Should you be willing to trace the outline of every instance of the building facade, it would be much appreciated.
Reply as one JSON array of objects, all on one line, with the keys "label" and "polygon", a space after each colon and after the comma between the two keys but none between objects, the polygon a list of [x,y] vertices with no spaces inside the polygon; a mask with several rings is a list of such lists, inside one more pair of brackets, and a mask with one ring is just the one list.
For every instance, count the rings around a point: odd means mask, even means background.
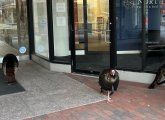
[{"label": "building facade", "polygon": [[165,0],[1,0],[0,5],[0,12],[1,32],[0,36],[1,48],[1,52],[0,57],[2,58],[8,52],[15,54],[22,60],[31,59],[35,61],[49,69],[64,72],[72,72],[98,75],[103,69],[111,68],[115,68],[119,70],[123,80],[133,80],[146,83],[152,82],[154,74],[157,70],[165,61],[165,53],[164,55],[165,47]]}]

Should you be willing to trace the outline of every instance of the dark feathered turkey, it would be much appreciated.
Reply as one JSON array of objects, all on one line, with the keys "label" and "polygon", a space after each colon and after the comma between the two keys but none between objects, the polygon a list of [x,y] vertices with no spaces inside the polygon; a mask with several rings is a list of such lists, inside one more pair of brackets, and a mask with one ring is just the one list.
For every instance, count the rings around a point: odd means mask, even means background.
[{"label": "dark feathered turkey", "polygon": [[[6,67],[16,67],[14,66],[18,67],[18,61],[17,57],[13,54],[6,54],[4,57],[2,62],[3,64],[6,63]],[[2,65],[2,67],[3,67],[3,66]]]},{"label": "dark feathered turkey", "polygon": [[106,69],[102,71],[99,76],[99,84],[101,87],[101,91],[102,93],[104,89],[105,90],[108,91],[108,95],[109,97],[109,92],[110,90],[111,91],[110,95],[112,95],[114,93],[114,89],[116,91],[118,87],[119,81],[119,75],[117,71],[113,69]]},{"label": "dark feathered turkey", "polygon": [[8,54],[4,56],[2,63],[2,67],[3,71],[8,83],[15,83],[16,82],[15,75],[16,71],[18,67],[18,61],[17,57],[13,54]]}]

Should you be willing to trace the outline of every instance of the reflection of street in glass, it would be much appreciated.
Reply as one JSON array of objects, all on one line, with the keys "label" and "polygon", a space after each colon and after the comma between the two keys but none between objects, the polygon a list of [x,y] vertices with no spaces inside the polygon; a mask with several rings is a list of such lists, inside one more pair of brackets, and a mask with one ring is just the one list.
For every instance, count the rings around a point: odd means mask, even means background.
[{"label": "reflection of street in glass", "polygon": [[4,38],[5,42],[10,45],[12,45],[12,37],[7,33]]},{"label": "reflection of street in glass", "polygon": [[0,41],[0,60],[2,56],[3,58],[7,53],[11,53],[17,55],[18,55],[18,50],[13,47],[12,47],[9,45],[4,41]]},{"label": "reflection of street in glass", "polygon": [[[0,5],[0,48],[0,55],[1,57],[8,53],[12,53],[17,55],[19,51],[17,50],[23,45],[24,47],[25,45],[28,51],[28,39],[27,17],[27,11],[26,0],[1,0]],[[21,9],[16,9],[19,8]]]}]

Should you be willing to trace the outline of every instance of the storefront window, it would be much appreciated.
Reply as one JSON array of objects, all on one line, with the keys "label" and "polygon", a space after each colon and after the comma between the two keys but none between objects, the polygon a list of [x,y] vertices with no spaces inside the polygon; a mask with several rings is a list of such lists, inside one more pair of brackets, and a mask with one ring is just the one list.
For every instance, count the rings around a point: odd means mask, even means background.
[{"label": "storefront window", "polygon": [[[142,10],[141,6],[142,4],[138,1],[140,0],[134,0],[131,2],[130,2],[126,0],[117,0],[117,23],[117,66],[119,69],[123,69],[140,71],[141,69],[142,64],[141,57],[141,50],[142,44],[141,46],[142,40]],[[129,59],[129,63],[128,61]]]},{"label": "storefront window", "polygon": [[53,17],[53,26],[54,36],[53,34],[54,38],[54,51],[55,61],[58,62],[68,62],[66,63],[70,62],[70,58],[69,45],[69,39],[68,22],[68,9],[67,0],[54,0],[52,1]]},{"label": "storefront window", "polygon": [[165,64],[165,0],[155,0],[151,3],[147,3],[145,4],[146,18],[146,39],[145,43],[146,47],[146,56],[145,65],[146,65],[144,70],[148,72],[156,72],[159,67],[163,64]]},{"label": "storefront window", "polygon": [[[28,34],[27,10],[26,0],[4,0],[0,2],[0,62],[2,62],[2,59],[6,54],[11,53],[17,56],[30,54],[29,53],[29,41]],[[20,50],[20,48],[23,48],[23,50]]]},{"label": "storefront window", "polygon": [[36,54],[41,56],[45,58],[49,58],[48,40],[48,34],[47,17],[47,13],[46,0],[33,0],[33,11],[34,27],[34,32],[35,48],[35,52]]}]

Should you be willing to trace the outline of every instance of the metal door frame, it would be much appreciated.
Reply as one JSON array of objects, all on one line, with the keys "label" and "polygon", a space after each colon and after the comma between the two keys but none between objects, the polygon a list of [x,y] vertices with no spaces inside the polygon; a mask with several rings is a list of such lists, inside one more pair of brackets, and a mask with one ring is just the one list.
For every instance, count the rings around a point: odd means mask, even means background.
[{"label": "metal door frame", "polygon": [[[111,43],[109,49],[111,48],[110,52],[109,53],[110,59],[109,63],[110,61],[110,68],[112,69],[116,68],[117,60],[117,50],[116,43],[117,45],[116,38],[116,1],[114,0],[109,0],[109,12],[111,16],[109,22],[110,26],[109,24],[109,30],[111,30],[111,34],[110,37]],[[70,38],[71,54],[71,71],[74,72],[87,73],[91,73],[91,72],[87,70],[84,70],[76,69],[76,58],[75,49],[76,51],[75,46],[75,36],[74,38],[75,33],[74,28],[75,28],[74,23],[74,0],[70,1],[72,2],[69,2],[69,15],[70,31],[70,35],[69,39]],[[87,2],[87,0],[83,0],[83,7]],[[95,71],[93,72],[92,73],[93,74],[97,74],[100,72]],[[85,44],[87,44],[87,40],[86,42]],[[88,45],[84,45],[86,46]]]}]

